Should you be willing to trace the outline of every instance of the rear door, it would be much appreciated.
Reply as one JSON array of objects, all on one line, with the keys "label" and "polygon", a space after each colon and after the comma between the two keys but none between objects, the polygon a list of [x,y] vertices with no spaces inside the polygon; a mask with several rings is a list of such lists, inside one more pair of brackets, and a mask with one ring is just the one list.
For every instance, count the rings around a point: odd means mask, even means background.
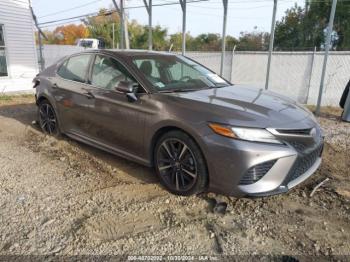
[{"label": "rear door", "polygon": [[53,84],[52,90],[57,104],[62,131],[83,135],[88,135],[91,123],[89,123],[88,111],[94,106],[94,101],[92,93],[93,89],[90,85],[87,84],[87,78],[91,61],[94,56],[93,54],[78,54],[80,55],[73,56],[69,58],[62,64],[57,73],[57,76]]}]

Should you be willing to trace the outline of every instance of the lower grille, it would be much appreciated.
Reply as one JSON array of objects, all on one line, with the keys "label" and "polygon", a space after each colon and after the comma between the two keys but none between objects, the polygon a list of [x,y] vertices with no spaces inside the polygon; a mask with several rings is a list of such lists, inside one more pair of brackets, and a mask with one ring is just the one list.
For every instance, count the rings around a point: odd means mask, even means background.
[{"label": "lower grille", "polygon": [[320,144],[318,147],[309,153],[304,155],[299,155],[296,161],[290,171],[287,177],[287,183],[291,181],[296,179],[302,175],[312,167],[318,158],[319,157],[321,156],[323,148],[323,144]]},{"label": "lower grille", "polygon": [[252,184],[258,181],[259,180],[270,170],[277,160],[273,160],[271,161],[265,162],[257,165],[250,168],[241,179],[239,184],[242,185],[247,185]]}]

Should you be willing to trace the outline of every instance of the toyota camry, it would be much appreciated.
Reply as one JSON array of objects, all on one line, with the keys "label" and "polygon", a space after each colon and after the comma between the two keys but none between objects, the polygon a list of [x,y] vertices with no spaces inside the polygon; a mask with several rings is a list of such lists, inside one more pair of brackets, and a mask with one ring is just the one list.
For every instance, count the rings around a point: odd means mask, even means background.
[{"label": "toyota camry", "polygon": [[286,192],[312,175],[320,166],[323,147],[323,138],[321,129],[311,112],[291,99],[273,92],[246,86],[234,85],[202,65],[184,56],[167,53],[140,51],[116,51],[98,50],[84,52],[66,57],[37,75],[33,81],[36,92],[36,102],[38,106],[38,121],[43,132],[55,136],[64,134],[71,138],[153,168],[163,186],[174,194],[191,195],[206,191],[216,192],[238,197],[247,196],[264,196]]}]

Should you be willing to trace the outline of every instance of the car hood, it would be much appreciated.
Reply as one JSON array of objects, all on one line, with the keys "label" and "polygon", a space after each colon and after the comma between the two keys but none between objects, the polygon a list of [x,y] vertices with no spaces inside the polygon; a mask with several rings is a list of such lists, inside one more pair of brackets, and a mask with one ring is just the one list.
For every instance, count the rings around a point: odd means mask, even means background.
[{"label": "car hood", "polygon": [[[241,85],[235,85],[226,87],[200,90],[191,92],[173,93],[169,93],[169,95],[190,102],[192,108],[194,108],[194,103],[199,103],[198,107],[201,112],[205,112],[213,117],[212,121],[219,121],[234,125],[264,127],[290,127],[299,128],[295,127],[294,123],[299,122],[306,119],[310,119],[311,113],[306,109],[293,100],[273,92]],[[300,128],[305,128],[301,126]]]}]

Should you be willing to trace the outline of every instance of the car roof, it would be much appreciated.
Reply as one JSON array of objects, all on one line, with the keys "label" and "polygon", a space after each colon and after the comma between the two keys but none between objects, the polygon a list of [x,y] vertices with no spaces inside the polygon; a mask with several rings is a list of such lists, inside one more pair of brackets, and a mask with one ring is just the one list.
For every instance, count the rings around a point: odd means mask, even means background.
[{"label": "car roof", "polygon": [[112,56],[130,57],[137,56],[176,56],[178,55],[173,53],[167,52],[140,50],[132,50],[126,49],[128,50],[112,49],[107,50],[105,49],[100,49],[98,50],[88,50],[80,53],[91,53],[91,52],[95,53],[108,54]]}]

